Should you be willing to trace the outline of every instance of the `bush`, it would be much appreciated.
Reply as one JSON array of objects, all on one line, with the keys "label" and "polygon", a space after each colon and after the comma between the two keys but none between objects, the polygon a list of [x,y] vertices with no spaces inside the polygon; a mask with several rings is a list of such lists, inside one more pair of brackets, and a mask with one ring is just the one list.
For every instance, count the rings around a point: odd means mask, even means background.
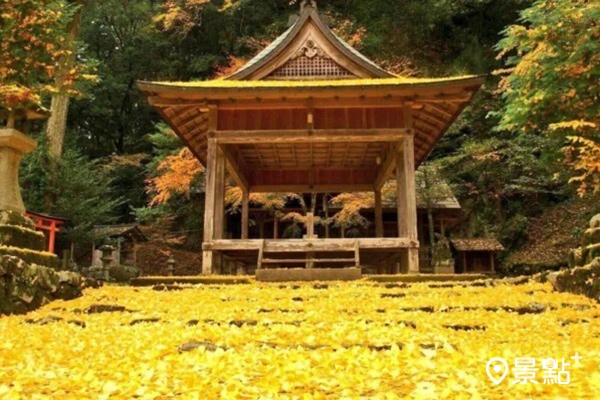
[{"label": "bush", "polygon": [[69,150],[65,152],[57,167],[57,176],[53,179],[50,173],[52,166],[48,158],[45,141],[42,137],[39,147],[33,153],[26,155],[22,164],[21,185],[23,189],[24,201],[29,210],[55,215],[69,220],[70,224],[66,231],[68,239],[77,243],[81,243],[89,240],[92,227],[97,224],[108,224],[115,221],[114,213],[122,203],[122,199],[114,195],[110,173],[97,162],[90,161],[76,152]]}]

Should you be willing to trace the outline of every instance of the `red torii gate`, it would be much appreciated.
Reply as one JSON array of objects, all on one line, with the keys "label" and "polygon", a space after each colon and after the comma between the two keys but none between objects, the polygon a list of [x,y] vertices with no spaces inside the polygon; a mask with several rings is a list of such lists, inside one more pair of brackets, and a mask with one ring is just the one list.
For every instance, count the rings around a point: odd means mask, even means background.
[{"label": "red torii gate", "polygon": [[60,228],[66,224],[68,220],[61,218],[38,213],[26,211],[26,216],[34,221],[36,225],[36,230],[42,231],[46,237],[47,241],[47,251],[54,254],[55,250],[56,235],[60,230]]}]

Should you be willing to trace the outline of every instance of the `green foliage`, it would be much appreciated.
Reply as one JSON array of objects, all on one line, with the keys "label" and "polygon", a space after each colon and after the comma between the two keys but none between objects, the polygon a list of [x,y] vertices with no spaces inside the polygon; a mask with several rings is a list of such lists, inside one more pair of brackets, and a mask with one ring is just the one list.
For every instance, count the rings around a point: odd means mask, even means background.
[{"label": "green foliage", "polygon": [[518,136],[505,134],[505,138],[466,139],[456,154],[439,160],[445,171],[452,171],[449,175],[469,221],[465,234],[477,236],[486,236],[493,235],[508,244],[517,244],[525,229],[528,216],[536,214],[543,205],[553,198],[561,197],[564,181],[556,180],[554,165],[544,161],[545,153],[552,153],[552,149],[545,138],[538,136]]},{"label": "green foliage", "polygon": [[[63,157],[59,162],[56,179],[50,180],[48,167],[50,162],[47,155],[45,141],[41,140],[40,144],[36,150],[24,158],[21,171],[21,185],[23,189],[24,201],[28,209],[69,219],[71,227],[67,228],[67,237],[76,242],[82,242],[88,239],[92,226],[98,224],[107,224],[115,221],[115,212],[122,203],[122,198],[114,194],[113,179],[110,174],[98,161],[90,161],[73,150],[66,151]],[[48,198],[49,193],[57,200],[54,204],[45,204],[44,199]]]}]

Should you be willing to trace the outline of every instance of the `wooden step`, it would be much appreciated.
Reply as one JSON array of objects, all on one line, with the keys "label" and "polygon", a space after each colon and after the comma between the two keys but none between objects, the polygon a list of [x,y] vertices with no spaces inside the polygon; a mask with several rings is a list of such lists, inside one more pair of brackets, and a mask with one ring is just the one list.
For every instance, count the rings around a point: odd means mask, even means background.
[{"label": "wooden step", "polygon": [[343,262],[353,263],[354,264],[356,260],[353,258],[324,258],[316,259],[309,258],[305,259],[263,259],[262,262],[263,264],[286,263],[295,263],[318,262],[338,262],[342,263]]}]

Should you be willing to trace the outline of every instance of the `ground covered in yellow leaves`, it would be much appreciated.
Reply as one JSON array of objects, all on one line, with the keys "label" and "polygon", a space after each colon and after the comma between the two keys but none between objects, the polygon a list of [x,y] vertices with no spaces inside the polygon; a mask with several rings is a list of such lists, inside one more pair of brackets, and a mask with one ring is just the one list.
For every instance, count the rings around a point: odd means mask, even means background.
[{"label": "ground covered in yellow leaves", "polygon": [[[109,287],[87,290],[83,298],[67,302],[55,302],[27,315],[0,318],[0,398],[29,399],[168,398],[199,399],[225,398],[238,399],[271,398],[505,398],[536,398],[593,399],[600,391],[600,307],[588,298],[553,292],[549,284],[529,283],[512,287],[499,282],[492,287],[470,283],[380,284],[360,281],[352,283],[263,284],[185,287],[181,290],[156,291],[151,288]],[[565,361],[571,384],[543,383],[542,359],[551,358]],[[516,383],[515,358],[536,358],[536,382]],[[506,379],[496,386],[486,374],[486,364],[493,357],[503,357],[511,367]],[[571,358],[576,352],[582,357],[578,362]]]}]

